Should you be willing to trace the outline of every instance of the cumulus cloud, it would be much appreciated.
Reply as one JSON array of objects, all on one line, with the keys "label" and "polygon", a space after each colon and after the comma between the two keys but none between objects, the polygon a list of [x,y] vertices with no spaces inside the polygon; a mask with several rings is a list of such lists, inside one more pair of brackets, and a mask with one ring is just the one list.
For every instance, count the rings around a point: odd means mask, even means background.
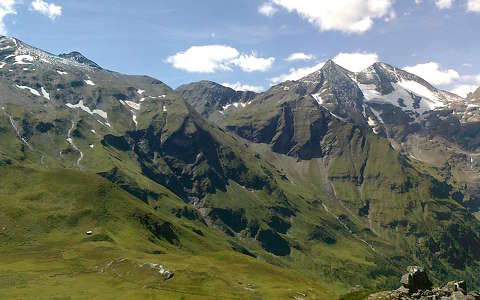
[{"label": "cumulus cloud", "polygon": [[331,30],[340,31],[348,33],[362,33],[368,31],[373,25],[374,19],[383,18],[387,20],[394,18],[395,15],[392,6],[394,0],[354,0],[332,1],[306,0],[301,1],[297,0],[273,0],[269,3],[293,13],[294,12],[323,31],[327,31]]},{"label": "cumulus cloud", "polygon": [[435,0],[435,2],[436,6],[440,9],[447,9],[451,8],[454,0]]},{"label": "cumulus cloud", "polygon": [[62,15],[62,7],[58,5],[51,3],[46,2],[42,0],[36,0],[31,3],[31,9],[38,12],[43,15],[44,15],[48,17],[52,20],[54,20],[58,17]]},{"label": "cumulus cloud", "polygon": [[290,55],[286,60],[289,61],[308,61],[313,59],[315,57],[311,54],[306,54],[301,52],[297,52]]},{"label": "cumulus cloud", "polygon": [[467,7],[467,11],[473,12],[480,13],[480,0],[468,0]]},{"label": "cumulus cloud", "polygon": [[253,85],[243,84],[237,81],[236,83],[222,83],[223,86],[228,87],[237,91],[252,91],[258,93],[262,92],[265,90],[263,86],[257,86]]},{"label": "cumulus cloud", "polygon": [[260,71],[263,72],[269,70],[275,61],[274,57],[265,58],[257,57],[256,53],[252,52],[253,53],[249,55],[243,54],[237,58],[232,61],[233,64],[241,68],[243,71],[248,72]]},{"label": "cumulus cloud", "polygon": [[409,66],[402,68],[406,71],[414,74],[421,77],[426,80],[430,83],[434,85],[447,85],[452,83],[456,80],[460,79],[460,76],[458,72],[452,69],[448,69],[444,70],[440,69],[440,65],[435,62],[428,62],[428,63],[413,65],[415,66]]},{"label": "cumulus cloud", "polygon": [[274,84],[276,84],[287,81],[292,80],[292,81],[301,79],[302,78],[320,69],[324,66],[325,62],[321,62],[311,67],[297,68],[293,68],[287,73],[270,79],[270,81]]},{"label": "cumulus cloud", "polygon": [[359,72],[379,61],[379,56],[375,53],[340,53],[334,57],[333,61],[344,68],[353,72]]},{"label": "cumulus cloud", "polygon": [[271,67],[275,60],[273,57],[267,58],[263,58],[257,57],[255,53],[249,54],[242,54],[236,49],[232,47],[224,45],[207,45],[203,46],[193,46],[183,52],[176,53],[176,54],[167,58],[166,62],[171,63],[175,68],[194,73],[213,73],[217,71],[233,71],[232,66],[237,66],[246,72],[261,71],[266,71]]},{"label": "cumulus cloud", "polygon": [[275,7],[274,7],[272,3],[264,3],[258,8],[258,12],[268,17],[271,17],[275,15],[278,11],[279,10]]},{"label": "cumulus cloud", "polygon": [[235,49],[235,48],[223,45],[209,45],[205,46],[194,46],[183,52],[180,52],[167,58],[167,62],[172,64],[175,68],[194,73],[194,72],[203,73],[213,73],[220,70],[221,71],[231,70],[231,62],[241,54]]},{"label": "cumulus cloud", "polygon": [[466,98],[469,94],[474,92],[478,87],[478,85],[460,84],[461,85],[457,85],[451,89],[450,88],[450,92],[451,92],[462,97]]},{"label": "cumulus cloud", "polygon": [[421,77],[433,85],[449,91],[462,97],[467,97],[469,93],[474,92],[480,85],[480,75],[459,74],[459,72],[453,69],[442,69],[438,63],[434,62],[428,62],[426,63],[402,68],[406,71]]},{"label": "cumulus cloud", "polygon": [[7,34],[7,30],[4,21],[4,19],[7,15],[12,14],[16,14],[16,11],[14,7],[17,2],[16,0],[0,0],[0,34],[5,35]]},{"label": "cumulus cloud", "polygon": [[452,92],[458,95],[463,97],[467,97],[469,93],[472,93],[478,89],[480,85],[480,75],[464,75],[460,77],[460,78],[453,86],[453,87],[449,89]]}]

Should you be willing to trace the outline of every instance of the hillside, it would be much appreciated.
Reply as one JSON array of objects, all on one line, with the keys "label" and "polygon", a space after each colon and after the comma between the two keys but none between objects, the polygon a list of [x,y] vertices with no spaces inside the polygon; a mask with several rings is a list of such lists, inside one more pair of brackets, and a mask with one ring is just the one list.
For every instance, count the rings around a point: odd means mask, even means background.
[{"label": "hillside", "polygon": [[[478,210],[476,194],[478,166],[474,152],[477,140],[475,131],[466,136],[432,130],[432,117],[439,114],[440,127],[453,119],[460,128],[477,128],[475,123],[453,113],[450,102],[463,105],[460,97],[438,90],[422,79],[382,63],[364,72],[353,73],[329,61],[322,69],[298,81],[285,82],[262,94],[240,93],[207,81],[172,89],[159,80],[144,76],[129,76],[107,70],[77,52],[58,56],[42,51],[13,38],[0,38],[0,141],[0,226],[0,251],[6,259],[0,264],[0,295],[27,299],[65,297],[98,297],[99,290],[115,298],[192,299],[277,299],[281,298],[328,299],[339,297],[355,288],[374,290],[392,288],[407,265],[417,264],[431,268],[434,283],[461,276],[473,287],[480,286],[476,275],[480,270],[480,222],[473,216]],[[415,158],[412,139],[431,136],[447,149],[434,162]],[[175,274],[167,279],[159,265]],[[398,93],[403,101],[392,102],[392,93]],[[430,92],[419,96],[418,84]],[[85,293],[81,288],[87,285],[94,287]],[[417,124],[404,130],[404,123]],[[417,152],[433,146],[424,144]]]}]

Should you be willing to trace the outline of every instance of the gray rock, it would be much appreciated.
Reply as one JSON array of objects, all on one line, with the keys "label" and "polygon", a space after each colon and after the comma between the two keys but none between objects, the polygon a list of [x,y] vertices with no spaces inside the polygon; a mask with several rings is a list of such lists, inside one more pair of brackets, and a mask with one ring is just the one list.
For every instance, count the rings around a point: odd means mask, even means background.
[{"label": "gray rock", "polygon": [[467,298],[467,297],[463,292],[459,291],[454,291],[456,292],[453,292],[450,298],[452,300],[466,300]]},{"label": "gray rock", "polygon": [[370,295],[369,299],[386,299],[409,300],[419,299],[422,300],[480,300],[480,293],[476,292],[471,292],[467,294],[467,285],[465,281],[451,281],[441,287],[432,288],[432,284],[428,278],[427,274],[423,268],[415,266],[411,266],[407,268],[408,273],[402,276],[401,281],[402,286],[394,291],[388,291]]},{"label": "gray rock", "polygon": [[163,273],[163,278],[164,276],[165,280],[167,280],[171,279],[174,275],[174,273],[169,271],[166,271]]},{"label": "gray rock", "polygon": [[467,297],[468,300],[480,300],[480,293],[476,292],[472,292],[468,294]]},{"label": "gray rock", "polygon": [[416,266],[410,266],[407,268],[408,274],[402,275],[401,282],[402,286],[408,289],[410,294],[416,293],[420,290],[427,290],[431,288],[432,284],[428,277],[427,273],[423,268]]}]

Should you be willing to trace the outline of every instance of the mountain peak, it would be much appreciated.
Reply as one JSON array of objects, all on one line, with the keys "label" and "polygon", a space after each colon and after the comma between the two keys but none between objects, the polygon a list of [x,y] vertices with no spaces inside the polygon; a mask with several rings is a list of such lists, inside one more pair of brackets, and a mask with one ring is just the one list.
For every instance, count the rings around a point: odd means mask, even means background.
[{"label": "mountain peak", "polygon": [[81,64],[87,65],[98,69],[101,69],[101,67],[96,63],[86,57],[81,53],[77,51],[74,51],[69,53],[65,53],[58,55],[58,56],[62,58],[71,60],[77,62]]},{"label": "mountain peak", "polygon": [[324,65],[324,67],[326,67],[337,66],[337,65],[334,61],[333,59],[330,59],[326,61]]},{"label": "mountain peak", "polygon": [[478,88],[478,89],[469,95],[468,98],[470,100],[480,100],[480,88]]}]

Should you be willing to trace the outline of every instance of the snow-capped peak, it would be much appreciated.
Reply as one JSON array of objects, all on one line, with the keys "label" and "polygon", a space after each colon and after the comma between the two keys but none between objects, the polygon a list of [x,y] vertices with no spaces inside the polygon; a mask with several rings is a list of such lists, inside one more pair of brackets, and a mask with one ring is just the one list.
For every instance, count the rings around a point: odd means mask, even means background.
[{"label": "snow-capped peak", "polygon": [[0,61],[7,65],[28,65],[49,64],[61,68],[70,66],[78,68],[100,68],[98,65],[85,58],[77,52],[72,52],[71,54],[58,56],[36,48],[29,45],[15,38],[3,36],[0,36]]}]

